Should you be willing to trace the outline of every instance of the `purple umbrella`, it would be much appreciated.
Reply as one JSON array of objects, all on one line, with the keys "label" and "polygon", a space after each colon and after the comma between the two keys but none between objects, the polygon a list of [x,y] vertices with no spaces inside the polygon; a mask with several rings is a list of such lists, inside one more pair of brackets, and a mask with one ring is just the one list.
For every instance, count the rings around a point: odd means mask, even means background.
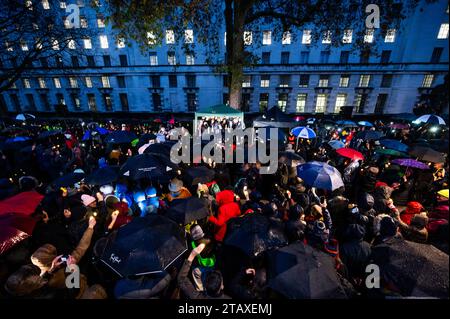
[{"label": "purple umbrella", "polygon": [[397,164],[401,166],[409,167],[414,168],[425,170],[425,169],[429,169],[429,166],[423,163],[413,159],[396,159],[392,161],[393,164]]}]

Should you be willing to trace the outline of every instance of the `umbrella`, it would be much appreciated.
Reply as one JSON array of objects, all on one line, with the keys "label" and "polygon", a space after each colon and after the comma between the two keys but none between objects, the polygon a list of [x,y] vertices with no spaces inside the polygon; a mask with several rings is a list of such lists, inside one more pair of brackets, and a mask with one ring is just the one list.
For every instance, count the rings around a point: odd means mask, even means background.
[{"label": "umbrella", "polygon": [[345,127],[358,127],[358,126],[355,122],[348,120],[340,120],[336,122],[337,125]]},{"label": "umbrella", "polygon": [[28,113],[21,113],[23,114],[18,114],[15,119],[21,121],[31,120],[37,118],[33,115]]},{"label": "umbrella", "polygon": [[156,139],[156,135],[151,133],[147,133],[139,136],[139,140],[135,146],[135,147],[139,149],[141,147],[146,144],[148,144],[150,140],[154,140]]},{"label": "umbrella", "polygon": [[287,138],[285,133],[280,129],[275,127],[269,126],[264,126],[266,127],[261,127],[257,129],[258,134],[258,138],[261,132],[265,131],[265,140],[270,141],[274,136],[271,134],[270,129],[276,129],[277,133],[277,135],[278,143],[282,143],[286,142]]},{"label": "umbrella", "polygon": [[214,178],[215,174],[215,171],[203,166],[199,166],[197,167],[193,167],[186,170],[186,180],[189,181],[190,185],[198,185],[196,184],[201,183],[203,184],[211,182]]},{"label": "umbrella", "polygon": [[8,198],[0,201],[0,216],[4,214],[13,212],[22,214],[29,215],[33,214],[36,208],[42,200],[44,196],[40,194],[35,191],[29,191],[25,192],[22,192],[18,194]]},{"label": "umbrella", "polygon": [[396,159],[391,162],[394,164],[399,164],[397,165],[408,167],[415,168],[423,170],[429,169],[429,166],[423,163],[413,159]]},{"label": "umbrella", "polygon": [[93,185],[103,185],[111,183],[116,181],[118,177],[118,169],[119,168],[115,167],[106,166],[98,169],[85,178],[85,180],[86,184]]},{"label": "umbrella", "polygon": [[178,166],[170,161],[168,158],[162,155],[145,153],[143,154],[137,155],[130,158],[126,161],[120,169],[119,174],[123,176],[127,176],[134,180],[136,180],[144,178],[165,180],[170,178],[168,172],[178,169]]},{"label": "umbrella", "polygon": [[408,124],[396,123],[392,123],[394,124],[390,124],[389,127],[393,129],[408,129],[409,127],[409,125]]},{"label": "umbrella", "polygon": [[436,115],[426,114],[428,115],[423,115],[413,121],[413,123],[418,124],[422,123],[433,124],[442,125],[446,125],[446,123],[442,117]]},{"label": "umbrella", "polygon": [[25,239],[29,237],[29,235],[28,234],[13,227],[7,226],[0,226],[0,256],[7,252],[10,249]]},{"label": "umbrella", "polygon": [[402,156],[404,157],[408,155],[406,154],[395,150],[389,149],[380,148],[375,150],[375,152],[379,154],[394,156]]},{"label": "umbrella", "polygon": [[20,213],[12,213],[14,212],[0,215],[0,229],[4,228],[5,227],[12,227],[19,230],[24,232],[30,235],[32,234],[34,227],[37,221],[30,216],[32,215],[28,215]]},{"label": "umbrella", "polygon": [[342,141],[336,140],[332,140],[327,143],[334,149],[339,149],[345,147],[345,145]]},{"label": "umbrella", "polygon": [[332,257],[302,242],[296,242],[280,249],[269,252],[268,273],[268,284],[270,288],[289,299],[319,299],[323,298],[342,299],[347,297],[335,269],[335,263]]},{"label": "umbrella", "polygon": [[144,153],[149,153],[160,154],[170,157],[170,152],[174,144],[175,146],[176,142],[168,141],[167,142],[161,143],[155,143],[148,146],[144,151]]},{"label": "umbrella", "polygon": [[316,133],[311,129],[307,127],[296,127],[291,130],[291,133],[298,138],[300,138],[311,139],[316,137]]},{"label": "umbrella", "polygon": [[449,198],[449,189],[443,189],[439,191],[438,194],[443,197],[448,198]]},{"label": "umbrella", "polygon": [[7,143],[11,143],[24,142],[30,140],[31,138],[27,136],[15,136],[17,137],[10,138],[5,141]]},{"label": "umbrella", "polygon": [[50,131],[45,131],[39,134],[38,139],[43,139],[60,134],[62,134],[62,130],[48,130]]},{"label": "umbrella", "polygon": [[373,127],[374,126],[371,122],[365,121],[360,121],[359,120],[358,125],[369,127]]},{"label": "umbrella", "polygon": [[83,136],[82,140],[85,141],[91,139],[92,137],[93,136],[98,135],[96,134],[105,135],[109,133],[109,131],[108,130],[102,127],[98,126],[94,126],[93,129],[89,130],[86,131]]},{"label": "umbrella", "polygon": [[426,244],[421,244],[404,240],[395,240],[397,241],[384,243],[373,247],[372,250],[373,263],[379,266],[380,271],[381,281],[387,287],[396,294],[400,294],[407,297],[431,297],[448,299],[449,285],[449,255],[444,253],[432,245]]},{"label": "umbrella", "polygon": [[194,221],[199,220],[208,216],[209,215],[209,211],[206,204],[204,200],[194,197],[190,197],[185,199],[177,199],[172,201],[167,212],[166,216],[179,224],[186,225]]},{"label": "umbrella", "polygon": [[366,130],[359,132],[356,135],[357,140],[358,139],[367,140],[376,140],[380,139],[380,138],[385,135],[381,132],[372,130]]},{"label": "umbrella", "polygon": [[236,247],[245,253],[248,257],[255,257],[267,250],[287,245],[287,240],[284,234],[284,229],[282,223],[278,223],[259,213],[251,213],[243,216],[231,219],[227,225],[227,231],[224,240],[224,245]]},{"label": "umbrella", "polygon": [[316,119],[314,118],[308,118],[306,121],[307,124],[314,124],[316,121]]},{"label": "umbrella", "polygon": [[313,161],[301,165],[297,167],[297,176],[301,178],[307,185],[321,189],[334,190],[343,186],[344,186],[340,172],[334,167],[322,162]]},{"label": "umbrella", "polygon": [[445,160],[444,155],[441,153],[436,151],[429,147],[423,146],[414,146],[410,148],[409,153],[411,155],[418,158],[419,160],[432,162],[435,163],[443,163]]},{"label": "umbrella", "polygon": [[85,174],[83,173],[78,173],[72,172],[58,178],[51,183],[53,185],[56,187],[63,187],[72,186],[77,183],[81,181],[85,176]]},{"label": "umbrella", "polygon": [[399,141],[391,139],[381,139],[379,143],[387,148],[395,150],[401,152],[408,152],[408,148],[409,148],[406,144],[402,143]]},{"label": "umbrella", "polygon": [[107,237],[107,241],[100,260],[121,277],[135,275],[140,275],[160,273],[166,269],[179,257],[187,250],[185,238],[185,232],[178,224],[164,216],[153,214],[145,217],[136,217],[129,223],[119,228],[118,230]]},{"label": "umbrella", "polygon": [[336,153],[344,157],[348,158],[352,160],[364,160],[364,158],[363,154],[353,149],[349,148],[341,148],[337,150],[336,149]]},{"label": "umbrella", "polygon": [[121,144],[130,143],[135,139],[137,138],[136,134],[132,132],[126,131],[114,131],[106,136],[105,141],[106,143],[110,143]]},{"label": "umbrella", "polygon": [[287,152],[283,152],[279,153],[279,162],[291,166],[294,164],[298,165],[300,164],[304,164],[305,162],[305,160],[299,155],[294,152],[286,151]]}]

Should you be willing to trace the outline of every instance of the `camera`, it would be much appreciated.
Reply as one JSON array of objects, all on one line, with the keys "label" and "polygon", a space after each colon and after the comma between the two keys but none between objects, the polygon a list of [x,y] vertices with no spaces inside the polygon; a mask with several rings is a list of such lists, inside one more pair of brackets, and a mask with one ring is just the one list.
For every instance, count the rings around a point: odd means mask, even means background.
[{"label": "camera", "polygon": [[63,263],[67,263],[67,261],[69,257],[69,255],[63,255],[60,259]]}]

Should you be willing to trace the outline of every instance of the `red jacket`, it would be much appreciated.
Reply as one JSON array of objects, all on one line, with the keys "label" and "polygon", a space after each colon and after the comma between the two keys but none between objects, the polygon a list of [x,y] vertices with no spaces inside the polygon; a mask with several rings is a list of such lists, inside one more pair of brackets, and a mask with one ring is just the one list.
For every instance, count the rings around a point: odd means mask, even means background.
[{"label": "red jacket", "polygon": [[448,224],[449,218],[449,206],[447,205],[438,205],[429,215],[428,213],[429,221],[427,225],[427,229],[430,234],[435,233],[439,228],[442,225]]},{"label": "red jacket", "polygon": [[214,236],[215,240],[222,242],[225,236],[226,232],[226,222],[232,218],[237,217],[241,214],[239,205],[234,201],[234,193],[229,190],[225,190],[220,192],[216,196],[216,201],[219,206],[217,217],[213,216],[209,216],[209,221],[215,225]]}]

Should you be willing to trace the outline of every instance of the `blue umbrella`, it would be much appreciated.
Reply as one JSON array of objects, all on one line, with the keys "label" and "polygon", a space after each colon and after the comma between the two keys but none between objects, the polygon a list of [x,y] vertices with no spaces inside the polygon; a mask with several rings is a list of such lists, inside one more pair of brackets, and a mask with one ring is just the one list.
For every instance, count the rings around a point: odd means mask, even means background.
[{"label": "blue umbrella", "polygon": [[373,127],[374,126],[371,122],[365,121],[360,121],[359,120],[358,125],[369,127]]},{"label": "blue umbrella", "polygon": [[300,138],[311,139],[316,137],[316,133],[311,129],[307,127],[300,127],[302,126],[294,128],[291,131],[292,134],[298,138]]},{"label": "blue umbrella", "polygon": [[24,136],[15,136],[17,137],[7,139],[6,142],[7,143],[11,143],[22,142],[30,140],[30,137]]},{"label": "blue umbrella", "polygon": [[107,135],[105,139],[106,143],[117,143],[115,144],[130,143],[135,139],[137,138],[136,134],[132,132],[124,131],[115,131]]},{"label": "blue umbrella", "polygon": [[348,120],[340,120],[335,123],[340,126],[352,127],[356,127],[358,126],[355,122]]},{"label": "blue umbrella", "polygon": [[446,125],[446,124],[443,118],[439,116],[435,115],[427,114],[428,115],[423,115],[412,122],[416,124],[424,123],[431,124]]},{"label": "blue umbrella", "polygon": [[381,145],[387,147],[385,148],[396,150],[400,152],[407,153],[409,147],[405,144],[393,139],[381,139],[380,142]]},{"label": "blue umbrella", "polygon": [[333,149],[337,149],[345,147],[345,145],[342,141],[336,140],[331,140],[333,141],[329,141],[328,143]]},{"label": "blue umbrella", "polygon": [[321,189],[332,190],[332,191],[343,186],[344,186],[340,172],[335,168],[323,162],[313,161],[297,166],[297,175],[304,181],[306,185],[317,188]]}]

